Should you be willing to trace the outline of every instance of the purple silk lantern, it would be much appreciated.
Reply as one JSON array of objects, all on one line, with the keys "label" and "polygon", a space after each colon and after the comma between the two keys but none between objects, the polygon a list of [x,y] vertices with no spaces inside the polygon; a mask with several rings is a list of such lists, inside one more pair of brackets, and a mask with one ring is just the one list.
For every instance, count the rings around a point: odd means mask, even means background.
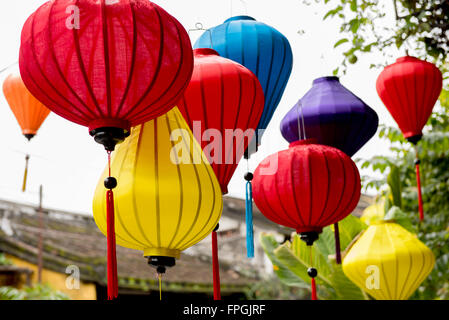
[{"label": "purple silk lantern", "polygon": [[[368,141],[373,137],[377,130],[379,120],[376,112],[341,84],[338,77],[329,76],[315,79],[311,88],[286,115],[281,122],[281,132],[284,138],[290,143],[305,138],[316,138],[319,144],[331,146],[341,150],[351,157]],[[340,241],[338,223],[334,224],[336,256],[337,265],[341,263]]]},{"label": "purple silk lantern", "polygon": [[[341,150],[351,157],[376,133],[378,125],[378,117],[375,111],[341,84],[338,77],[329,76],[315,79],[312,87],[285,116],[281,122],[281,131],[284,138],[289,142],[293,142],[299,140],[298,121],[302,122],[301,114],[303,117],[306,137],[318,139],[318,143],[334,147]],[[302,110],[300,109],[299,102],[302,106]]]}]

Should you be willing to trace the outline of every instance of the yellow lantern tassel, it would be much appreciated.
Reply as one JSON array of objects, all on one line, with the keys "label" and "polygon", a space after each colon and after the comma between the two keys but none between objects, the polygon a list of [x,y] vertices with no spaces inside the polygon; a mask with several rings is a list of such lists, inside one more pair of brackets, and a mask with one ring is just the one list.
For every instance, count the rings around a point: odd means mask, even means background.
[{"label": "yellow lantern tassel", "polygon": [[162,274],[160,273],[158,273],[159,284],[159,288],[160,302],[162,299]]},{"label": "yellow lantern tassel", "polygon": [[28,168],[28,164],[30,156],[27,154],[25,158],[26,161],[25,166],[24,175],[23,177],[22,192],[25,192],[26,188],[27,180]]}]

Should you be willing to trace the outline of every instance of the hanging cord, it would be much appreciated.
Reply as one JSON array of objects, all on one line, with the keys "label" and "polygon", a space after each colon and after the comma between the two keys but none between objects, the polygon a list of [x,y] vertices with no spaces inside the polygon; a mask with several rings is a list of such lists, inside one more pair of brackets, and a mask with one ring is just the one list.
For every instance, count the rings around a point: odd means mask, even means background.
[{"label": "hanging cord", "polygon": [[297,116],[298,132],[298,136],[299,140],[303,140],[307,139],[305,129],[304,117],[303,112],[301,99],[300,101],[299,99],[296,110],[297,112]]},{"label": "hanging cord", "polygon": [[205,29],[202,23],[201,22],[197,22],[196,24],[195,22],[195,28],[193,29],[189,29],[188,32],[189,38],[190,36],[190,32],[195,31],[203,31],[208,33],[209,35],[210,45],[210,49],[213,49],[213,46],[212,33],[210,29]]},{"label": "hanging cord", "polygon": [[117,185],[117,180],[111,176],[111,151],[107,151],[108,155],[108,163],[109,175],[104,181],[104,185],[107,190],[106,194],[107,214],[107,262],[108,296],[108,300],[112,300],[118,297],[118,292],[117,264],[116,253],[115,224],[114,211],[114,205],[113,190]]},{"label": "hanging cord", "polygon": [[22,188],[22,192],[25,192],[26,190],[27,178],[28,172],[28,168],[30,156],[28,153],[25,157],[25,168],[24,172]]},{"label": "hanging cord", "polygon": [[218,251],[217,238],[217,231],[219,227],[219,223],[215,228],[212,233],[212,253],[213,275],[213,282],[214,300],[221,300],[220,280],[219,269]]},{"label": "hanging cord", "polygon": [[336,258],[336,262],[337,264],[341,264],[341,251],[340,240],[339,231],[339,227],[338,223],[335,223],[334,226],[334,232],[335,244]]},{"label": "hanging cord", "polygon": [[421,184],[420,173],[420,161],[417,148],[415,145],[415,159],[414,161],[416,172],[417,187],[418,193],[419,216],[420,221],[423,221],[424,217],[423,203],[422,196]]},{"label": "hanging cord", "polygon": [[246,200],[245,205],[246,227],[246,236],[247,258],[254,258],[254,240],[253,217],[253,209],[252,184],[251,182],[253,178],[253,174],[249,170],[249,161],[247,158],[247,171],[244,176],[244,178],[247,182],[246,183]]},{"label": "hanging cord", "polygon": [[307,271],[308,274],[311,279],[311,300],[319,300],[317,299],[316,286],[315,277],[316,277],[318,273],[316,268],[313,267],[313,260],[312,245],[309,245],[310,253],[310,266]]},{"label": "hanging cord", "polygon": [[[245,10],[245,15],[249,14],[248,13],[248,10],[246,1],[242,0],[239,1],[242,3]],[[230,5],[231,17],[233,17],[233,0],[230,0]]]}]

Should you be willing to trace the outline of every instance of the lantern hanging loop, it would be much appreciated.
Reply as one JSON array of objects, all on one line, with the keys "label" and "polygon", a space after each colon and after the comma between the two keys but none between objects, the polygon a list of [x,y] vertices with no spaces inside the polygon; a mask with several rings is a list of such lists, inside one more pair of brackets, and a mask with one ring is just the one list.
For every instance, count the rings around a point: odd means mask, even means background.
[{"label": "lantern hanging loop", "polygon": [[[239,0],[240,2],[243,6],[245,14],[248,14],[248,9],[247,2],[243,0]],[[230,11],[231,16],[233,16],[233,7],[234,9],[233,4],[234,0],[230,0],[230,9],[231,13]]]},{"label": "lantern hanging loop", "polygon": [[13,63],[12,63],[1,69],[0,70],[0,74],[8,70],[17,64],[18,64],[18,61],[17,61]]},{"label": "lantern hanging loop", "polygon": [[298,130],[298,134],[299,140],[305,140],[307,139],[306,136],[304,118],[303,109],[301,100],[299,100],[296,110],[297,112]]},{"label": "lantern hanging loop", "polygon": [[200,22],[196,22],[195,24],[195,28],[193,29],[189,29],[187,32],[190,38],[190,32],[199,31],[203,31],[209,35],[210,45],[210,49],[213,49],[213,45],[212,34],[210,29],[205,29],[202,23]]}]

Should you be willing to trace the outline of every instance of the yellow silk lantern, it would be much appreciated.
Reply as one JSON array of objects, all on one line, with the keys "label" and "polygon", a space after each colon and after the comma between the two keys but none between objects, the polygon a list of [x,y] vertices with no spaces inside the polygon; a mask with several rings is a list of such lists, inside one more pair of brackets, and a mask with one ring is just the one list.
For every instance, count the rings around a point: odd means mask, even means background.
[{"label": "yellow silk lantern", "polygon": [[[114,190],[115,224],[116,241],[118,245],[143,251],[143,256],[150,258],[149,263],[157,267],[162,274],[167,266],[173,266],[182,251],[202,240],[216,227],[222,212],[222,198],[220,186],[211,167],[177,107],[166,114],[133,129],[130,136],[119,147],[111,159],[111,170],[119,182]],[[103,181],[109,174],[106,168],[96,188],[93,204],[93,211],[96,224],[103,234],[107,235],[105,192]]]},{"label": "yellow silk lantern", "polygon": [[382,220],[385,214],[384,210],[384,201],[381,201],[381,202],[373,204],[364,209],[362,216],[361,215],[360,220],[368,225],[370,225],[380,220]]},{"label": "yellow silk lantern", "polygon": [[344,258],[342,266],[346,276],[368,294],[379,300],[407,300],[432,270],[435,262],[435,258],[431,250],[426,246],[414,235],[396,223],[387,221],[381,221],[370,226],[355,243]]}]

